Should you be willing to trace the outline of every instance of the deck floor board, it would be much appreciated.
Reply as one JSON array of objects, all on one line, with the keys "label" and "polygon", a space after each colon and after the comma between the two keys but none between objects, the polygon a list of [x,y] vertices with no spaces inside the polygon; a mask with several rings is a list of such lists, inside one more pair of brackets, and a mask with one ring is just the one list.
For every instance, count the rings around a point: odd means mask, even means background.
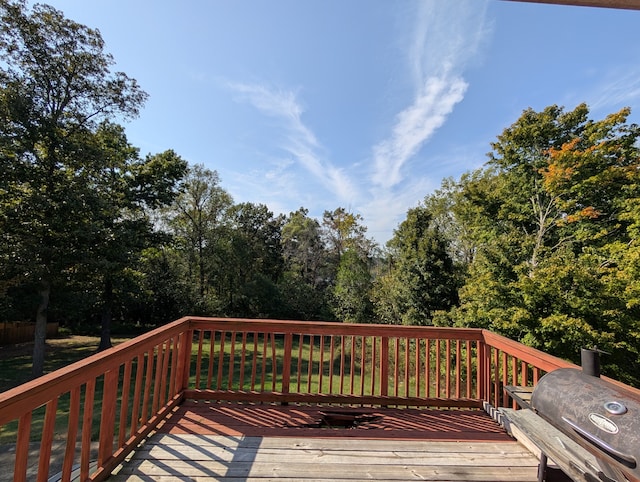
[{"label": "deck floor board", "polygon": [[[109,480],[114,482],[186,480],[195,481],[251,482],[282,481],[354,481],[359,480],[414,481],[418,480],[459,481],[527,482],[536,480],[538,461],[527,449],[512,439],[485,412],[461,410],[442,411],[378,408],[317,407],[244,405],[187,402],[181,406]],[[333,411],[343,413],[351,411],[377,417],[355,428],[314,428],[321,414]]]}]

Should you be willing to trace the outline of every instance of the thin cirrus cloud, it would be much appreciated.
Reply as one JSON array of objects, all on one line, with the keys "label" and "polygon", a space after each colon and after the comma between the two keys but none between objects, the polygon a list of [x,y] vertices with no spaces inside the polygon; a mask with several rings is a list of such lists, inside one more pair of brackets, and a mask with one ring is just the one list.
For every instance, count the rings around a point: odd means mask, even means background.
[{"label": "thin cirrus cloud", "polygon": [[491,34],[491,28],[486,15],[488,1],[462,0],[454,2],[423,1],[419,3],[415,26],[409,45],[408,66],[413,77],[414,91],[412,102],[397,114],[389,136],[373,146],[370,179],[370,200],[362,209],[366,218],[376,217],[369,223],[378,234],[379,239],[388,239],[405,212],[435,187],[437,180],[417,177],[407,169],[407,164],[418,155],[423,147],[447,120],[457,104],[463,101],[469,84],[462,75],[464,71],[478,56]]},{"label": "thin cirrus cloud", "polygon": [[423,146],[446,121],[456,105],[464,99],[468,84],[461,74],[478,52],[490,33],[486,19],[487,1],[468,0],[453,2],[424,1],[419,4],[414,32],[411,43],[409,63],[414,80],[415,90],[412,103],[397,115],[390,136],[373,147],[373,171],[371,177],[373,185],[384,190],[388,190],[401,183],[406,175],[402,170],[406,163],[418,153]]},{"label": "thin cirrus cloud", "polygon": [[248,103],[265,115],[278,119],[282,122],[282,129],[284,138],[282,148],[286,152],[309,172],[328,190],[341,200],[348,201],[352,198],[355,191],[354,185],[341,169],[323,159],[320,154],[322,147],[311,130],[303,123],[302,116],[304,110],[298,100],[295,92],[288,90],[281,90],[271,89],[263,85],[255,84],[232,83],[227,86],[239,96],[239,100]]}]

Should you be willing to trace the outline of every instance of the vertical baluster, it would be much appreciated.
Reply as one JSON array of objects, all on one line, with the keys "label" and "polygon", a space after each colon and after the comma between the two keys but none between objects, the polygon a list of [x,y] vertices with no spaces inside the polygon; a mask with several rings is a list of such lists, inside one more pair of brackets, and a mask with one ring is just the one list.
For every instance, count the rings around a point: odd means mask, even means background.
[{"label": "vertical baluster", "polygon": [[216,383],[216,390],[221,390],[222,388],[223,375],[224,371],[225,347],[226,335],[226,331],[220,331],[220,338],[218,358],[217,374]]},{"label": "vertical baluster", "polygon": [[250,388],[252,392],[255,390],[257,375],[258,348],[258,340],[259,336],[257,332],[253,332],[253,337],[254,342],[253,344],[252,363],[251,386]]},{"label": "vertical baluster", "polygon": [[282,383],[281,392],[286,394],[290,392],[290,378],[292,367],[293,336],[294,335],[290,332],[285,333],[283,362],[282,373]]},{"label": "vertical baluster", "polygon": [[304,335],[300,333],[299,338],[298,354],[297,377],[297,387],[296,389],[297,393],[300,393],[301,389],[302,374],[303,364],[303,353]]},{"label": "vertical baluster", "polygon": [[65,452],[62,469],[62,475],[61,482],[69,482],[71,476],[75,455],[76,441],[78,428],[78,424],[80,416],[80,407],[81,389],[79,386],[72,389],[70,393],[70,401],[68,421]]},{"label": "vertical baluster", "polygon": [[48,402],[46,405],[45,414],[45,419],[42,432],[40,447],[38,471],[37,478],[38,482],[46,482],[48,479],[48,475],[50,463],[52,443],[53,442],[56,414],[58,402],[58,396]]},{"label": "vertical baluster", "polygon": [[145,384],[143,400],[141,423],[145,425],[148,419],[149,402],[150,398],[152,378],[154,361],[154,348],[152,348],[147,352],[146,369]]},{"label": "vertical baluster", "polygon": [[242,346],[240,367],[239,390],[244,390],[244,386],[245,366],[246,361],[247,339],[247,332],[242,332]]},{"label": "vertical baluster", "polygon": [[441,394],[441,340],[437,338],[436,343],[436,349],[435,372],[435,377],[436,385],[435,394],[436,398],[440,398]]},{"label": "vertical baluster", "polygon": [[318,393],[324,393],[323,386],[324,359],[324,335],[320,335],[320,348],[319,371],[319,376]]},{"label": "vertical baluster", "polygon": [[356,343],[356,339],[354,335],[351,335],[350,340],[350,395],[354,394],[355,375],[355,371]]},{"label": "vertical baluster", "polygon": [[[400,366],[399,360],[400,356],[399,351],[399,338],[396,337],[394,340],[394,357],[393,355],[394,363],[394,382],[393,380],[394,388],[394,396],[398,398],[399,390],[399,372]],[[381,363],[385,363],[383,360]]]},{"label": "vertical baluster", "polygon": [[372,339],[372,346],[371,369],[371,395],[375,395],[376,372],[376,364],[377,342],[376,344],[377,337],[373,336]]},{"label": "vertical baluster", "polygon": [[172,357],[171,370],[171,374],[169,378],[169,398],[173,399],[177,392],[177,382],[180,377],[179,373],[181,374],[183,371],[182,361],[179,357],[180,340],[182,339],[183,335],[181,334],[172,338],[173,346]]},{"label": "vertical baluster", "polygon": [[91,446],[92,423],[94,403],[95,387],[96,383],[95,379],[90,379],[85,386],[85,395],[83,415],[80,467],[80,480],[87,480],[89,473],[89,469]]},{"label": "vertical baluster", "polygon": [[131,435],[135,434],[137,431],[139,420],[139,413],[141,400],[144,368],[144,355],[140,354],[137,358],[136,369],[136,380],[134,388],[134,394],[132,415],[131,424]]},{"label": "vertical baluster", "polygon": [[345,336],[341,334],[340,339],[340,382],[339,393],[344,395],[344,389],[345,367],[345,346],[346,348],[345,340]]},{"label": "vertical baluster", "polygon": [[499,394],[500,372],[500,359],[499,355],[500,351],[498,349],[494,349],[494,377],[493,375],[494,382],[493,387],[494,391],[493,398],[493,404],[496,408],[500,406]]},{"label": "vertical baluster", "polygon": [[215,353],[217,333],[215,330],[210,330],[210,339],[209,354],[207,374],[207,378],[206,389],[211,390],[213,387],[213,379],[214,367]]},{"label": "vertical baluster", "polygon": [[485,356],[484,354],[485,346],[484,342],[476,341],[476,398],[480,400],[485,400],[485,395],[483,391],[484,387],[484,363]]},{"label": "vertical baluster", "polygon": [[16,446],[15,451],[16,455],[14,469],[14,481],[27,481],[27,469],[28,461],[29,443],[31,430],[32,412],[29,412],[22,415],[19,420]]},{"label": "vertical baluster", "polygon": [[102,467],[107,460],[112,456],[116,414],[116,407],[118,388],[119,367],[106,372],[103,379],[103,392],[99,436],[98,466]]},{"label": "vertical baluster", "polygon": [[415,388],[414,392],[416,397],[419,397],[422,392],[421,387],[421,355],[420,357],[422,340],[420,338],[416,338],[415,347]]},{"label": "vertical baluster", "polygon": [[233,388],[234,371],[235,363],[235,353],[236,333],[235,331],[231,332],[229,363],[228,372],[228,377],[227,386],[228,390],[232,390]]},{"label": "vertical baluster", "polygon": [[471,386],[472,380],[472,340],[466,340],[466,389],[465,398],[472,398],[472,384]]},{"label": "vertical baluster", "polygon": [[431,370],[430,364],[431,356],[430,350],[431,350],[430,346],[431,344],[430,339],[425,339],[425,385],[426,383],[425,390],[425,397],[428,398],[431,396],[431,378],[430,374]]},{"label": "vertical baluster", "polygon": [[160,391],[159,390],[162,372],[163,354],[163,343],[160,343],[157,347],[157,352],[155,361],[154,365],[155,375],[153,385],[153,389],[152,410],[150,414],[151,417],[155,416],[159,409],[158,407]]},{"label": "vertical baluster", "polygon": [[462,376],[461,369],[461,340],[456,340],[456,372],[455,370],[456,376],[456,392],[455,396],[459,399],[461,396],[461,380]]},{"label": "vertical baluster", "polygon": [[307,393],[311,393],[312,380],[313,374],[313,359],[314,339],[314,335],[309,335],[309,356],[308,363],[307,386]]},{"label": "vertical baluster", "polygon": [[199,329],[197,332],[199,337],[198,344],[198,348],[197,352],[196,361],[195,387],[196,391],[200,389],[201,375],[201,366],[203,349],[204,331]]},{"label": "vertical baluster", "polygon": [[504,393],[504,386],[509,385],[508,378],[508,357],[506,353],[502,352],[501,356],[502,360],[502,382],[497,391],[497,399],[500,404],[495,407],[502,406],[507,406],[507,398]]},{"label": "vertical baluster", "polygon": [[405,352],[404,373],[405,397],[409,397],[410,391],[410,353],[411,341],[409,338],[405,338]]},{"label": "vertical baluster", "polygon": [[126,431],[128,419],[128,413],[130,390],[132,367],[132,363],[130,359],[124,364],[123,384],[121,396],[121,401],[118,434],[118,449],[123,446],[126,439]]},{"label": "vertical baluster", "polygon": [[367,347],[367,340],[364,334],[361,338],[361,348],[360,371],[360,395],[362,396],[364,395],[365,385],[366,361]]},{"label": "vertical baluster", "polygon": [[333,394],[333,388],[334,368],[335,346],[335,338],[332,334],[330,337],[330,349],[329,372],[329,394]]},{"label": "vertical baluster", "polygon": [[165,405],[166,401],[167,392],[168,376],[169,362],[171,351],[171,338],[165,342],[167,343],[161,345],[163,352],[163,359],[161,376],[160,380],[159,395],[160,393],[159,401],[158,410]]},{"label": "vertical baluster", "polygon": [[445,343],[445,368],[446,372],[445,381],[446,386],[445,395],[448,400],[451,396],[451,340],[447,339]]},{"label": "vertical baluster", "polygon": [[265,392],[266,363],[267,359],[268,337],[268,333],[263,333],[263,343],[262,362],[261,385],[261,392]]},{"label": "vertical baluster", "polygon": [[277,375],[277,354],[275,340],[275,333],[270,333],[271,349],[271,360],[272,382],[272,386],[271,391],[274,392],[276,391]]}]

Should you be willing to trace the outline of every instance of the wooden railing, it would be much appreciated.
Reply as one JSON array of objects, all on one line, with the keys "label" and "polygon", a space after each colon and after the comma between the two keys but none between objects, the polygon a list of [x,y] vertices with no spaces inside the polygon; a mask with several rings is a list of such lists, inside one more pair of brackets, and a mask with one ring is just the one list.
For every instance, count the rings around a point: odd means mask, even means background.
[{"label": "wooden railing", "polygon": [[62,481],[68,481],[75,470],[82,480],[104,480],[146,436],[185,398],[234,401],[250,403],[311,403],[392,406],[479,408],[488,403],[497,406],[509,404],[503,394],[503,385],[534,385],[543,373],[572,364],[484,330],[264,320],[184,318],[67,367],[0,394],[0,444],[15,444],[14,481],[33,480],[44,481],[58,472]]}]

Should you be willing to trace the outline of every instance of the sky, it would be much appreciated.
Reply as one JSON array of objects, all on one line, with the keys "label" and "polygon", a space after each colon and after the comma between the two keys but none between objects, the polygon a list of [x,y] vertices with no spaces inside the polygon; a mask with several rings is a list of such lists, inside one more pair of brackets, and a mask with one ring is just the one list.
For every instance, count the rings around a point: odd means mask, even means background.
[{"label": "sky", "polygon": [[441,185],[441,181],[484,166],[493,141],[528,108],[539,110],[554,104],[569,110],[586,101],[592,118],[598,120],[627,106],[632,108],[631,123],[640,121],[640,11],[534,4],[495,0],[86,0],[46,0],[69,18],[102,32],[106,51],[114,56],[115,69],[135,78],[150,96],[137,119],[124,123],[129,141],[145,155],[172,149],[187,161],[218,171],[222,187],[238,202],[265,203],[274,214],[287,214],[302,207],[319,220],[324,211],[342,207],[362,217],[368,236],[384,246],[408,212]]}]

